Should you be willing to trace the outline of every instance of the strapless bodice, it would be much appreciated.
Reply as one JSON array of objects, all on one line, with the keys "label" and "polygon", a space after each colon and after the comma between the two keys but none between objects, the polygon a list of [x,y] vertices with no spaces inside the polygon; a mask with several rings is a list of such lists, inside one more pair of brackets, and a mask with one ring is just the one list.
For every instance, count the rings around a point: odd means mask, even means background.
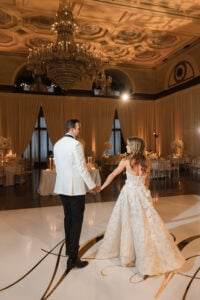
[{"label": "strapless bodice", "polygon": [[145,184],[145,177],[147,176],[143,175],[137,176],[128,172],[126,172],[126,179],[127,177],[125,184],[132,187],[135,186],[144,186]]}]

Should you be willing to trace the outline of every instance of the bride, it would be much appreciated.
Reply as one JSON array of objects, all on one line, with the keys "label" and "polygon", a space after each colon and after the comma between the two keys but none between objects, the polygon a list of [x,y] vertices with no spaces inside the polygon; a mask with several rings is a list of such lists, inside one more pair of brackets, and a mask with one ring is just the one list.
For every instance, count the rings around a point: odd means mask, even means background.
[{"label": "bride", "polygon": [[108,223],[104,238],[95,259],[106,259],[119,258],[121,265],[125,267],[136,266],[137,269],[141,276],[151,276],[171,272],[181,268],[185,261],[168,230],[152,204],[152,199],[148,188],[149,182],[149,169],[148,162],[144,154],[145,144],[143,140],[137,137],[130,137],[127,141],[127,151],[128,155],[122,160],[117,167],[107,178],[101,188],[101,190],[105,189],[117,175],[126,170],[127,179],[121,191]]}]

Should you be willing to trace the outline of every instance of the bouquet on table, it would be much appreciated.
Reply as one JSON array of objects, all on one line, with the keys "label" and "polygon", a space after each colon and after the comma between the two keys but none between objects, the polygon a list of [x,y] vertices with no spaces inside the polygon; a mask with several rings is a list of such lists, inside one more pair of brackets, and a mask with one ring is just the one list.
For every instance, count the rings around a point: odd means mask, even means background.
[{"label": "bouquet on table", "polygon": [[172,141],[171,146],[172,150],[175,155],[179,155],[179,157],[182,153],[184,145],[183,141],[181,139],[177,139],[177,140]]},{"label": "bouquet on table", "polygon": [[7,150],[11,149],[11,139],[9,138],[7,138],[0,136],[0,162],[3,163],[4,161],[4,160]]},{"label": "bouquet on table", "polygon": [[11,149],[11,138],[6,138],[2,136],[0,136],[0,149],[8,149],[6,150]]},{"label": "bouquet on table", "polygon": [[155,160],[159,159],[159,155],[157,153],[153,152],[147,152],[146,154],[147,158],[152,159],[150,160]]}]

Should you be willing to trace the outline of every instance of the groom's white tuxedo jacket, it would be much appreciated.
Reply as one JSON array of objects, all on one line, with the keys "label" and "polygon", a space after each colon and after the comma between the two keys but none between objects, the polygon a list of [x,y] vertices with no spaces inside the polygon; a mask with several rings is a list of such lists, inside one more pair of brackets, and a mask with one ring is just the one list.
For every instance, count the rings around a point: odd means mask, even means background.
[{"label": "groom's white tuxedo jacket", "polygon": [[74,138],[66,135],[55,143],[54,148],[54,157],[56,172],[56,180],[54,190],[54,192],[58,194],[69,195],[69,196],[74,195],[85,195],[87,190],[85,184],[86,184],[89,190],[93,189],[96,185],[91,177],[86,164],[83,147],[81,143]]}]

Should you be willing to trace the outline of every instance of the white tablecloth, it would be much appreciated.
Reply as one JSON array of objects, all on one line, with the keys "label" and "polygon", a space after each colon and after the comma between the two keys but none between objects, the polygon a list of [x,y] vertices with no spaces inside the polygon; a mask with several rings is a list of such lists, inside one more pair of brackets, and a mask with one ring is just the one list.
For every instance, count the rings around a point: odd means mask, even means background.
[{"label": "white tablecloth", "polygon": [[45,170],[41,170],[40,180],[38,189],[38,193],[42,196],[45,196],[51,195],[55,194],[53,193],[56,177],[56,172],[53,170],[47,169]]},{"label": "white tablecloth", "polygon": [[[4,168],[5,180],[4,185],[7,186],[11,186],[15,185],[16,181],[15,177],[18,173],[18,175],[22,172],[23,168],[23,165],[18,163],[14,163],[10,164],[5,164]],[[23,181],[22,183],[24,183]]]},{"label": "white tablecloth", "polygon": [[16,165],[8,165],[4,167],[4,172],[6,176],[5,177],[5,186],[11,186],[15,184],[15,177],[16,169]]},{"label": "white tablecloth", "polygon": [[[46,169],[41,171],[40,180],[38,189],[38,193],[42,196],[45,196],[54,195],[54,187],[56,178],[56,174],[55,170]],[[101,179],[100,174],[98,169],[89,169],[89,171],[96,185],[100,186],[101,184]]]}]

